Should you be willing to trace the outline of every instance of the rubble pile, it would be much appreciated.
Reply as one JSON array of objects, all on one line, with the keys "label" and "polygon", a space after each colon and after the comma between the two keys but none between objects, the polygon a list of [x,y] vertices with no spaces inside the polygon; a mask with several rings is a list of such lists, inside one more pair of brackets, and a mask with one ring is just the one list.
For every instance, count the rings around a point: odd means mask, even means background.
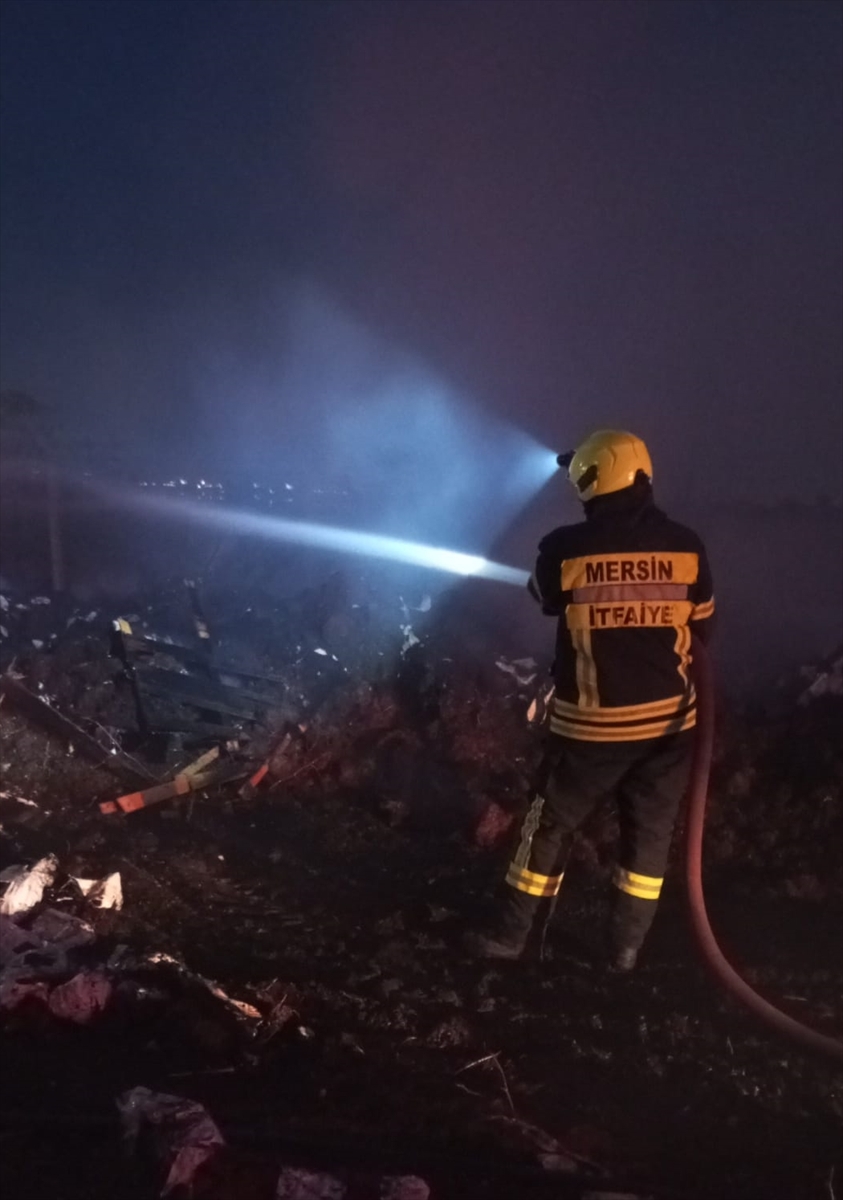
[{"label": "rubble pile", "polygon": [[[580,841],[542,960],[505,968],[466,961],[459,938],[496,888],[541,746],[539,729],[548,665],[506,658],[493,643],[483,653],[423,594],[396,596],[365,579],[337,576],[283,601],[260,588],[172,586],[78,609],[55,598],[2,594],[0,737],[0,982],[8,1175],[25,1181],[36,1146],[51,1195],[381,1198],[555,1196],[826,1196],[843,1108],[839,1080],[758,1029],[704,978],[686,931],[678,844],[651,942],[636,977],[619,981],[599,966],[615,838],[613,815],[598,813]],[[711,913],[733,959],[796,1015],[834,1033],[843,1023],[838,927],[843,902],[840,699],[832,660],[757,705],[721,713],[706,846]]]},{"label": "rubble pile", "polygon": [[817,903],[843,900],[843,692],[840,686],[843,652],[839,651],[820,664],[804,668],[799,679],[784,679],[773,694],[747,704],[742,711],[731,711],[722,723],[717,760],[714,767],[706,832],[706,847],[711,866],[739,863],[748,886],[769,896],[787,896]]}]

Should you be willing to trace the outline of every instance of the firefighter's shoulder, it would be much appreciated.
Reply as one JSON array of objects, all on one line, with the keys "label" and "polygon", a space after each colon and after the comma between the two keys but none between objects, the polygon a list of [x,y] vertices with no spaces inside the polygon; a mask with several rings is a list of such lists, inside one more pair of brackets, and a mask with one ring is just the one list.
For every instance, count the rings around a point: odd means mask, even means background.
[{"label": "firefighter's shoulder", "polygon": [[585,522],[581,522],[558,527],[547,534],[541,539],[538,549],[541,555],[563,558],[582,551],[587,543],[589,535],[589,525]]},{"label": "firefighter's shoulder", "polygon": [[665,542],[669,542],[671,547],[680,551],[685,550],[700,553],[704,548],[703,540],[697,532],[688,526],[661,513],[662,519],[662,531]]}]

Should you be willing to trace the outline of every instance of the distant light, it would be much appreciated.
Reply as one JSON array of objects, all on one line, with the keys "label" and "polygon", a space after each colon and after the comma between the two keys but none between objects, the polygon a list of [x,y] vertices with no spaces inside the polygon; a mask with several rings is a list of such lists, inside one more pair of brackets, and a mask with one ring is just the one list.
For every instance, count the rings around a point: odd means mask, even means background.
[{"label": "distant light", "polygon": [[285,483],[285,486],[284,484],[286,490],[291,491],[293,490],[293,485],[289,483]]},{"label": "distant light", "polygon": [[178,483],[182,486],[186,486],[187,481],[183,479],[179,479]]}]

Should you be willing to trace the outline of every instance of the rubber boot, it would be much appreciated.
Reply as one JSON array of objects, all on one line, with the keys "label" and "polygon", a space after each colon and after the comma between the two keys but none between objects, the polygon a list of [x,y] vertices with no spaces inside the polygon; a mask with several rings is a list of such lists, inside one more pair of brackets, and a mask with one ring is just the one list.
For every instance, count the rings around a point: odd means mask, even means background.
[{"label": "rubber boot", "polygon": [[466,934],[465,947],[473,957],[505,960],[517,960],[522,956],[541,900],[507,886],[499,904],[497,916],[488,930],[483,932],[474,931]]},{"label": "rubber boot", "polygon": [[655,913],[655,902],[630,896],[620,891],[616,898],[610,923],[609,942],[609,969],[617,973],[628,973],[636,968],[639,953]]},{"label": "rubber boot", "polygon": [[610,969],[617,973],[627,973],[631,971],[635,968],[638,956],[638,949],[631,946],[623,946],[613,951],[610,963]]}]

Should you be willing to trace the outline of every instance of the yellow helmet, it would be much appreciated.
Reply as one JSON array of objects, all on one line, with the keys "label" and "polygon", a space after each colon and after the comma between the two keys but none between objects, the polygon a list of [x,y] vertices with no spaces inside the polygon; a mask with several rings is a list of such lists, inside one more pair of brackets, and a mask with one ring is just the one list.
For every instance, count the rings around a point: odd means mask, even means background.
[{"label": "yellow helmet", "polygon": [[584,501],[626,488],[634,482],[638,471],[642,471],[651,481],[653,474],[652,465],[649,453],[643,441],[629,432],[613,430],[601,430],[592,434],[570,455],[559,456],[561,465],[567,465],[569,478],[578,491],[580,498]]}]

